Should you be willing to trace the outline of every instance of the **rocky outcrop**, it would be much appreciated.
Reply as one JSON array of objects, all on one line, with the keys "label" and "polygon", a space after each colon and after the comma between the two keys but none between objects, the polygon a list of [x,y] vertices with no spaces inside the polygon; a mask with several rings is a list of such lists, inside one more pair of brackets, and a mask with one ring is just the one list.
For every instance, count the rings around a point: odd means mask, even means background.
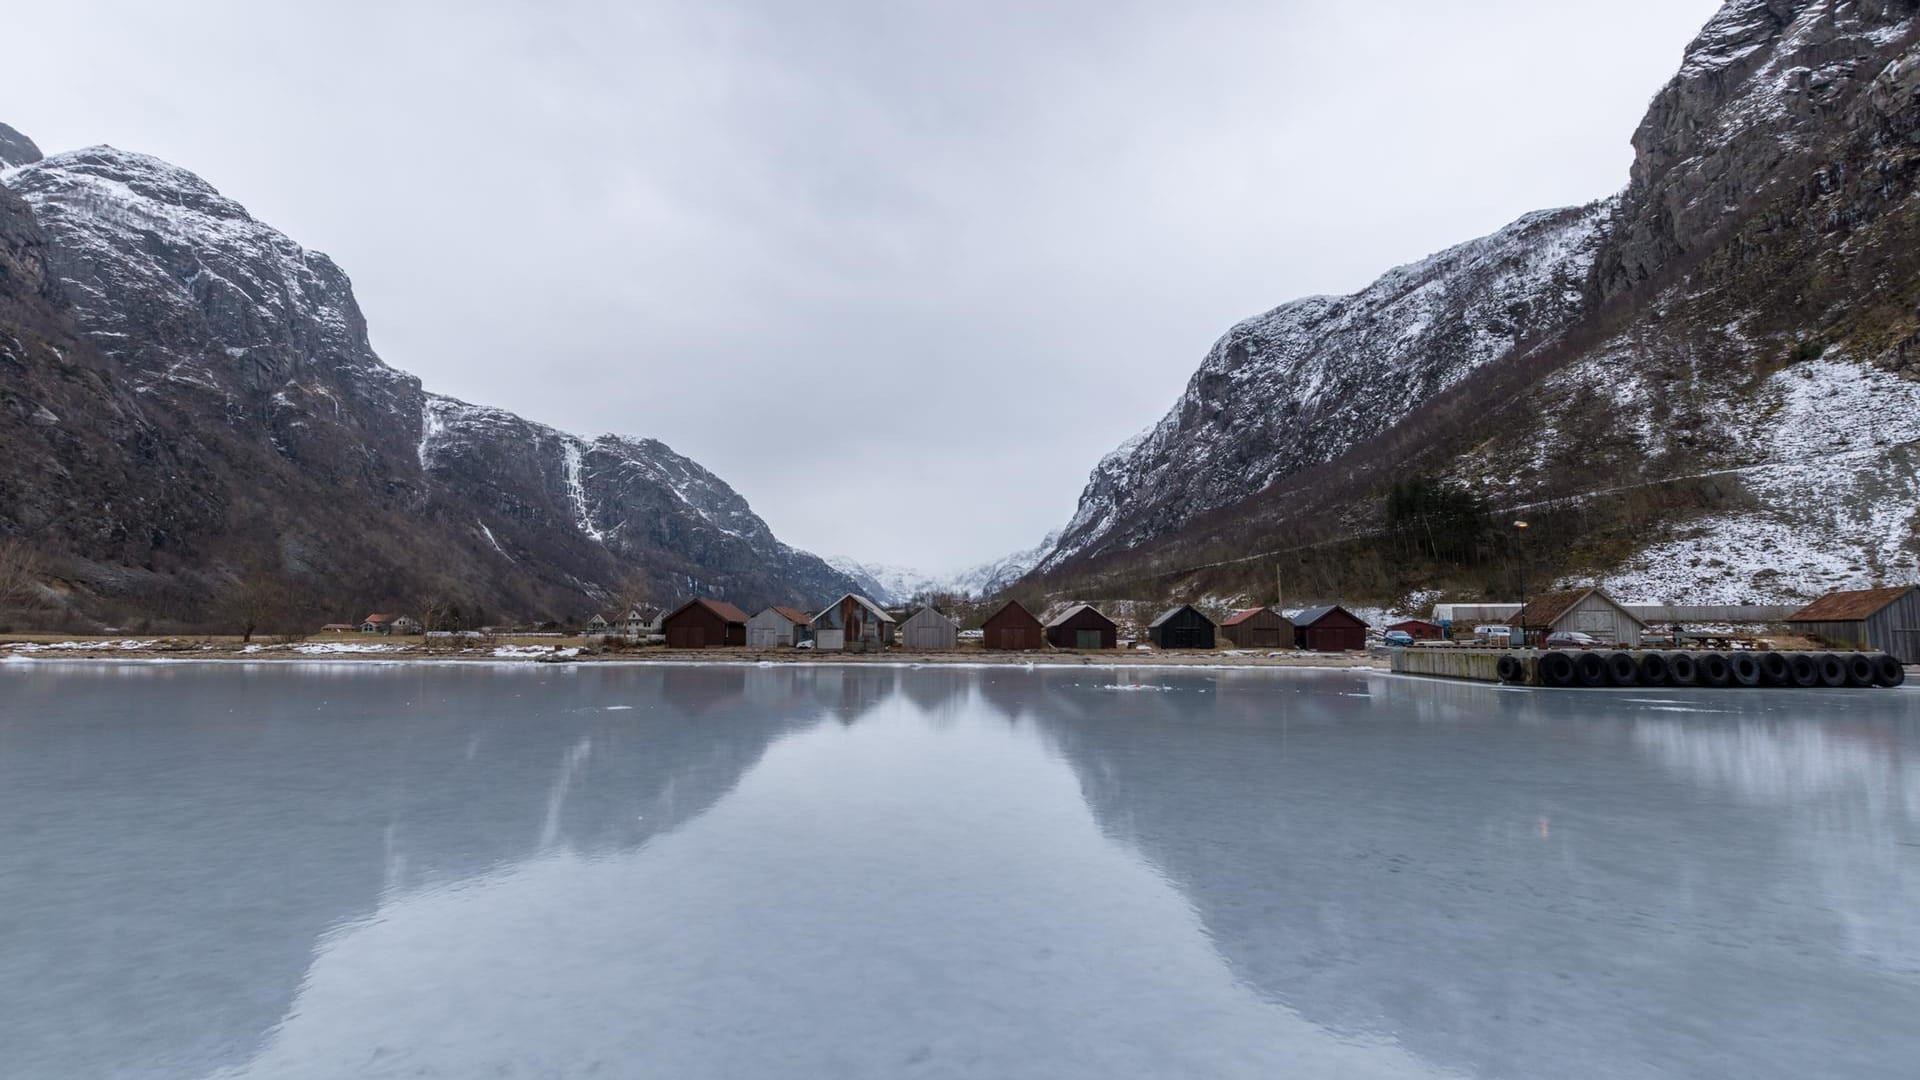
[{"label": "rocky outcrop", "polygon": [[40,160],[42,156],[41,152],[32,140],[5,123],[0,123],[0,169],[22,166]]},{"label": "rocky outcrop", "polygon": [[1656,277],[1670,263],[1719,242],[1728,224],[1801,182],[1801,169],[1843,136],[1883,127],[1885,117],[1910,107],[1917,0],[1732,0],[1709,22],[1687,50],[1681,69],[1654,99],[1633,140],[1636,155],[1620,216],[1599,262],[1597,276],[1602,293],[1612,296]]},{"label": "rocky outcrop", "polygon": [[[307,608],[340,616],[436,594],[474,611],[524,618],[565,617],[595,610],[615,593],[644,588],[664,602],[687,595],[724,595],[740,603],[813,602],[850,584],[818,559],[784,546],[726,483],[659,442],[607,436],[585,440],[509,414],[432,395],[374,353],[348,278],[326,255],[306,250],[188,171],[146,155],[97,147],[18,164],[0,187],[0,271],[13,302],[0,323],[0,363],[29,364],[3,386],[20,430],[2,431],[9,499],[0,509],[0,528],[60,554],[75,604],[97,612],[164,609],[185,623],[212,616],[221,593],[263,576],[285,580]],[[43,346],[8,345],[36,327]]]}]

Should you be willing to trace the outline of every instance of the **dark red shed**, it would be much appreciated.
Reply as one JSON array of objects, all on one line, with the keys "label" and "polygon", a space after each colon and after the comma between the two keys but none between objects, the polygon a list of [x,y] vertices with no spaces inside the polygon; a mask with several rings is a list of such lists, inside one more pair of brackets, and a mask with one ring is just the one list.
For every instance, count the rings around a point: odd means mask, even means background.
[{"label": "dark red shed", "polygon": [[985,621],[982,628],[985,649],[994,650],[1035,650],[1045,647],[1045,631],[1041,621],[1017,601],[1009,601]]},{"label": "dark red shed", "polygon": [[1237,612],[1220,623],[1221,632],[1235,645],[1244,648],[1272,648],[1293,647],[1295,637],[1292,624],[1281,614],[1266,606]]},{"label": "dark red shed", "polygon": [[748,616],[737,607],[723,601],[697,599],[688,602],[663,618],[661,625],[668,647],[690,649],[745,645]]},{"label": "dark red shed", "polygon": [[1118,628],[1114,621],[1090,605],[1078,604],[1064,611],[1046,624],[1046,640],[1056,648],[1092,650],[1116,649]]},{"label": "dark red shed", "polygon": [[1416,619],[1409,619],[1389,625],[1385,629],[1389,631],[1403,631],[1416,640],[1440,640],[1443,635],[1443,629],[1438,624]]},{"label": "dark red shed", "polygon": [[1368,626],[1366,622],[1337,604],[1306,609],[1293,614],[1291,620],[1295,628],[1297,646],[1308,651],[1321,652],[1361,651],[1365,649]]}]

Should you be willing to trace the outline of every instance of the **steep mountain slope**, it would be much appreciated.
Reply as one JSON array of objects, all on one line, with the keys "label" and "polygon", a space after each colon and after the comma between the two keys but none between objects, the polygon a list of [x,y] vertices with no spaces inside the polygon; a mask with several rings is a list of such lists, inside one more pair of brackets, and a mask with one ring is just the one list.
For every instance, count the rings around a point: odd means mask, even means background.
[{"label": "steep mountain slope", "polygon": [[1076,514],[1041,569],[1051,570],[1082,556],[1131,546],[1177,528],[1199,514],[1240,501],[1282,477],[1330,461],[1405,417],[1422,402],[1457,384],[1473,370],[1510,354],[1519,343],[1558,331],[1582,312],[1583,289],[1611,203],[1529,215],[1500,232],[1393,271],[1351,297],[1316,297],[1295,301],[1233,327],[1212,349],[1173,410],[1154,427],[1131,440],[1098,464]]},{"label": "steep mountain slope", "polygon": [[[592,610],[613,593],[643,588],[663,600],[697,593],[724,594],[746,604],[811,600],[849,584],[820,560],[784,546],[726,483],[660,443],[607,436],[587,441],[512,416],[435,396],[373,354],[349,281],[336,265],[255,219],[192,173],[147,156],[97,147],[16,164],[3,175],[17,263],[38,269],[31,314],[14,314],[8,324],[50,326],[76,347],[47,344],[51,355],[85,363],[99,382],[54,425],[82,440],[102,431],[114,408],[139,423],[152,451],[115,435],[95,453],[103,469],[133,469],[164,455],[173,465],[148,467],[180,490],[134,484],[129,501],[92,500],[98,520],[70,519],[100,481],[84,477],[64,499],[34,476],[70,472],[76,455],[41,440],[17,442],[14,497],[0,511],[0,527],[60,556],[76,602],[88,610],[160,610],[183,622],[208,618],[221,595],[263,578],[283,583],[303,608],[344,613],[432,596],[484,612],[523,617],[562,617]],[[29,384],[8,379],[8,390],[37,402]]]},{"label": "steep mountain slope", "polygon": [[[1112,579],[1229,589],[1257,576],[1246,565],[1381,533],[1385,489],[1410,474],[1450,477],[1473,488],[1492,510],[1521,512],[1556,526],[1518,555],[1534,575],[1604,580],[1639,600],[1790,600],[1836,586],[1915,576],[1916,406],[1920,406],[1920,186],[1920,53],[1914,0],[1731,0],[1703,29],[1635,135],[1636,161],[1623,194],[1583,211],[1530,216],[1503,232],[1394,273],[1353,299],[1303,301],[1237,327],[1213,350],[1172,413],[1097,466],[1065,538],[1036,581],[1061,590]],[[1406,588],[1391,566],[1358,572],[1313,555],[1322,590]],[[1429,317],[1404,298],[1408,284],[1456,299]],[[1512,543],[1485,541],[1476,550],[1514,559]],[[1475,569],[1493,592],[1521,583]],[[1353,308],[1366,314],[1347,325],[1320,313]]]}]

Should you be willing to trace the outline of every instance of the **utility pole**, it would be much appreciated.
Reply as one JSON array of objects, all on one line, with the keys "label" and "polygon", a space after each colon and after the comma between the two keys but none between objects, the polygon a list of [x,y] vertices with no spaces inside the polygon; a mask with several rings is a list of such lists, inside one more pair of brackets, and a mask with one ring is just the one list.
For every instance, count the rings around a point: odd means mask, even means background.
[{"label": "utility pole", "polygon": [[1283,578],[1281,564],[1276,560],[1274,567],[1276,586],[1276,593],[1275,608],[1276,612],[1284,612],[1284,597]]}]

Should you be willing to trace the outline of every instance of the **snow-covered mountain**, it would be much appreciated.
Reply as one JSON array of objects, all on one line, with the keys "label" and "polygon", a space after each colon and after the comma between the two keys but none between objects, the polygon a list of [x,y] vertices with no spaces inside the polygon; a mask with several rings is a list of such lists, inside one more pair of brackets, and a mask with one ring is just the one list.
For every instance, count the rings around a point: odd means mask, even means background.
[{"label": "snow-covered mountain", "polygon": [[1052,532],[1034,547],[954,572],[931,573],[911,568],[862,562],[846,557],[827,557],[827,564],[857,581],[866,595],[884,604],[902,604],[919,597],[946,595],[973,598],[991,597],[1029,573],[1058,543],[1060,532]]},{"label": "snow-covered mountain", "polygon": [[1337,458],[1395,423],[1478,368],[1511,354],[1516,345],[1552,332],[1578,317],[1603,224],[1613,209],[1611,203],[1531,214],[1493,235],[1392,271],[1358,294],[1297,300],[1236,325],[1213,346],[1176,406],[1158,423],[1100,461],[1058,545],[1040,567],[1050,571],[1080,556],[1128,547],[1177,528],[1194,517],[1255,495],[1277,479]]},{"label": "snow-covered mountain", "polygon": [[5,202],[0,203],[12,308],[0,310],[0,345],[22,372],[4,387],[21,422],[0,430],[10,464],[0,469],[10,499],[0,507],[0,534],[23,535],[64,561],[78,603],[100,611],[122,601],[201,619],[241,581],[279,579],[311,609],[348,613],[437,594],[468,609],[530,618],[574,616],[640,588],[664,602],[691,595],[723,595],[742,604],[810,603],[852,586],[817,558],[784,545],[724,481],[659,442],[611,435],[583,439],[505,412],[434,395],[374,354],[348,278],[326,255],[306,250],[182,167],[103,145],[41,159],[29,139],[0,130]]},{"label": "snow-covered mountain", "polygon": [[[1705,26],[1633,138],[1637,156],[1625,191],[1584,208],[1529,214],[1502,231],[1391,272],[1353,297],[1298,300],[1234,327],[1214,346],[1168,415],[1098,463],[1058,547],[1037,569],[1053,588],[1219,574],[1233,587],[1236,559],[1379,532],[1384,489],[1409,475],[1451,478],[1480,493],[1492,508],[1566,523],[1553,550],[1527,553],[1558,578],[1605,581],[1632,599],[1788,601],[1835,587],[1914,579],[1920,560],[1920,426],[1920,224],[1920,2],[1914,0],[1730,0]],[[1391,568],[1327,565],[1318,568],[1326,592],[1392,581]]]}]

